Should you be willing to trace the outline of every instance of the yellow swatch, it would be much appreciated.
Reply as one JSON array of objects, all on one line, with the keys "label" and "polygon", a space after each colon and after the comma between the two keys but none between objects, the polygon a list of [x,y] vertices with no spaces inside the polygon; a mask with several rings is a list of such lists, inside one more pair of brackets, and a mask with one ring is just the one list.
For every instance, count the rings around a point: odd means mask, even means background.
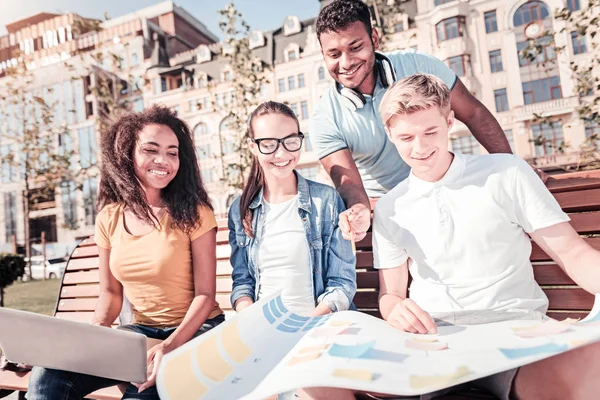
[{"label": "yellow swatch", "polygon": [[570,325],[577,323],[580,319],[567,318],[565,319],[558,322],[565,324]]},{"label": "yellow swatch", "polygon": [[233,369],[221,355],[219,351],[217,342],[218,336],[213,334],[211,337],[203,341],[196,346],[196,355],[199,368],[202,373],[213,381],[220,382],[233,372]]},{"label": "yellow swatch", "polygon": [[537,328],[538,325],[532,325],[530,326],[514,327],[510,328],[515,332],[517,332]]},{"label": "yellow swatch", "polygon": [[568,342],[571,347],[575,347],[584,345],[590,342],[586,341],[588,340],[574,339]]},{"label": "yellow swatch", "polygon": [[197,379],[193,372],[192,363],[192,349],[191,349],[169,360],[163,367],[163,376],[165,389],[170,399],[177,400],[192,400],[201,398],[207,393],[208,388]]},{"label": "yellow swatch", "polygon": [[312,361],[320,357],[321,353],[322,352],[318,352],[316,353],[310,354],[306,356],[300,357],[293,357],[288,361],[287,366],[291,366],[307,362]]},{"label": "yellow swatch", "polygon": [[412,389],[419,389],[431,387],[437,387],[450,385],[461,378],[469,374],[471,372],[465,367],[459,367],[454,373],[446,375],[421,376],[415,375],[411,375],[409,383]]},{"label": "yellow swatch", "polygon": [[244,362],[252,353],[252,349],[250,348],[242,341],[237,324],[237,321],[232,321],[232,323],[225,327],[221,334],[221,338],[222,344],[228,356],[238,363]]},{"label": "yellow swatch", "polygon": [[362,370],[340,369],[334,369],[332,376],[339,378],[344,378],[361,381],[369,382],[373,380],[373,373],[368,370]]},{"label": "yellow swatch", "polygon": [[351,321],[330,321],[329,324],[331,326],[350,326],[354,323]]},{"label": "yellow swatch", "polygon": [[435,337],[428,337],[425,336],[421,337],[415,337],[411,339],[409,339],[413,341],[416,342],[431,343],[436,342],[439,340]]},{"label": "yellow swatch", "polygon": [[300,355],[310,353],[317,351],[322,351],[328,348],[330,344],[322,344],[318,345],[307,347],[302,348],[297,351],[297,354]]}]

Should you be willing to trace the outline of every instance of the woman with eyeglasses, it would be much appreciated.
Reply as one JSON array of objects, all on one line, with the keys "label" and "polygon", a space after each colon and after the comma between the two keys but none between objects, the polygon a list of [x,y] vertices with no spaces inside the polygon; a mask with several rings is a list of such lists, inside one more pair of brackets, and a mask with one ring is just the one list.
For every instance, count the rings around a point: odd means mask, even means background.
[{"label": "woman with eyeglasses", "polygon": [[341,198],[333,187],[307,180],[294,170],[299,161],[304,136],[299,130],[299,123],[293,111],[287,106],[281,103],[271,101],[260,104],[250,117],[248,145],[253,157],[250,174],[241,196],[235,200],[229,211],[229,241],[232,251],[230,260],[233,266],[233,288],[230,302],[238,313],[251,305],[257,300],[281,290],[283,302],[289,310],[299,314],[316,316],[349,309],[356,291],[355,256],[350,242],[344,239],[338,226],[338,215],[345,207]]}]

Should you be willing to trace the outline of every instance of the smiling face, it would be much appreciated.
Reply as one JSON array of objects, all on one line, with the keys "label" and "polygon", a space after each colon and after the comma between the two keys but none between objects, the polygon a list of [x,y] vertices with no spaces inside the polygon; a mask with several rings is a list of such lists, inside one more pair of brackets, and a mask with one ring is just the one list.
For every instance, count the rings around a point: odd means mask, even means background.
[{"label": "smiling face", "polygon": [[[275,152],[271,154],[262,154],[259,150],[257,143],[249,140],[248,144],[252,152],[257,158],[257,159],[268,182],[270,178],[281,179],[285,179],[290,177],[300,158],[300,151],[290,152],[280,143]],[[299,128],[296,120],[288,116],[278,113],[273,113],[255,117],[252,123],[252,128],[255,140],[269,138],[282,139],[290,135],[299,134]]]},{"label": "smiling face", "polygon": [[387,130],[401,157],[412,169],[413,174],[417,177],[426,181],[435,182],[442,178],[450,166],[453,156],[448,150],[448,132],[454,124],[454,114],[451,110],[446,118],[437,107],[431,107],[427,109],[408,114],[395,115],[390,121]]},{"label": "smiling face", "polygon": [[165,188],[175,177],[179,169],[179,155],[178,150],[179,142],[174,132],[168,127],[164,125],[152,124],[148,124],[139,132],[136,145],[134,151],[134,172],[146,192],[153,191],[159,191]]},{"label": "smiling face", "polygon": [[350,24],[343,30],[322,33],[320,37],[321,48],[327,68],[332,78],[345,87],[357,90],[362,93],[372,94],[375,86],[375,74],[373,68],[375,64],[375,51],[379,45],[379,39],[377,31],[373,29],[370,36],[363,22],[357,21]]}]

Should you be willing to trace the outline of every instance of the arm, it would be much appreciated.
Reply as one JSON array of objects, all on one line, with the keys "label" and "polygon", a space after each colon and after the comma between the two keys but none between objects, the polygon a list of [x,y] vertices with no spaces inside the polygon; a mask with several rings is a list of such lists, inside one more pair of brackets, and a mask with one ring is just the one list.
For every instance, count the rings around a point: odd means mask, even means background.
[{"label": "arm", "polygon": [[92,324],[109,327],[111,326],[118,316],[121,310],[123,298],[123,288],[120,282],[114,276],[110,270],[109,264],[110,254],[111,250],[98,246],[99,256],[99,272],[100,292],[93,319]]},{"label": "arm", "polygon": [[512,153],[508,140],[503,130],[496,119],[489,110],[470,93],[458,77],[451,93],[451,107],[455,114],[456,118],[466,125],[480,144],[482,144],[489,153]]},{"label": "arm", "polygon": [[232,291],[230,301],[234,309],[239,312],[248,307],[254,303],[255,281],[251,275],[248,266],[248,261],[247,246],[240,246],[237,241],[235,225],[236,218],[241,226],[241,219],[238,215],[239,206],[239,202],[234,202],[229,210],[228,217],[229,241],[231,250],[230,261],[233,268],[232,277],[233,282],[232,287]]},{"label": "arm", "polygon": [[370,224],[371,211],[370,202],[365,190],[358,170],[349,150],[347,149],[342,149],[324,157],[320,160],[327,173],[331,178],[338,192],[345,203],[348,210],[341,215],[339,223],[344,238],[351,239],[351,227],[354,234],[354,239],[358,241],[365,237]]},{"label": "arm", "polygon": [[342,237],[341,231],[338,225],[340,211],[345,209],[343,201],[339,195],[335,194],[337,200],[333,210],[334,226],[329,245],[330,246],[326,246],[328,253],[325,258],[327,265],[324,266],[324,282],[325,290],[317,300],[318,304],[312,315],[323,315],[333,311],[343,311],[349,309],[357,289],[356,276],[356,258],[352,251],[351,244]]},{"label": "arm", "polygon": [[192,338],[207,319],[215,304],[216,284],[216,234],[217,228],[215,227],[191,242],[192,265],[194,285],[194,298],[180,325],[176,329],[167,339],[151,348],[148,352],[148,362],[151,372],[146,382],[141,385],[135,384],[141,392],[154,385],[162,357],[185,343]]},{"label": "arm", "polygon": [[577,233],[573,227],[567,222],[563,222],[548,227],[539,229],[531,233],[531,237],[565,272],[576,283],[587,291],[593,294],[600,293],[600,252],[594,249],[581,237]]}]

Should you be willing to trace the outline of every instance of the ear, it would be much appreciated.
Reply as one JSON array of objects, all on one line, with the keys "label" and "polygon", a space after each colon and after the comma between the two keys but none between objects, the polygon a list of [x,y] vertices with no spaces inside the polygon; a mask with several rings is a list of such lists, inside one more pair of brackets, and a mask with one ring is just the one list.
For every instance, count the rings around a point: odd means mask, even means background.
[{"label": "ear", "polygon": [[247,144],[251,152],[254,156],[257,156],[258,150],[256,144],[249,138],[247,138]]},{"label": "ear", "polygon": [[373,27],[372,30],[371,37],[373,45],[374,50],[379,50],[380,46],[380,36],[378,31],[377,28]]},{"label": "ear", "polygon": [[450,110],[450,111],[446,119],[446,120],[448,127],[448,131],[450,131],[454,125],[455,119],[454,111],[452,110]]}]

